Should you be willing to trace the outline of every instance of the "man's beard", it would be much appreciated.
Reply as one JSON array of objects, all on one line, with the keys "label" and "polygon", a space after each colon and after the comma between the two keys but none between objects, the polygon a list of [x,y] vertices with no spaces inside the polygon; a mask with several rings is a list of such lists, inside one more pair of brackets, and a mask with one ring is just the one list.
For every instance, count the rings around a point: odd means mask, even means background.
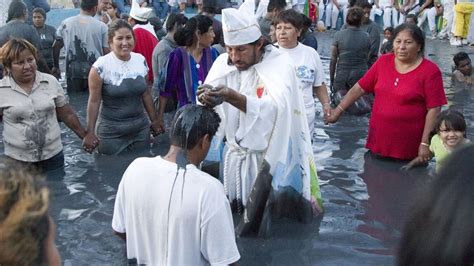
[{"label": "man's beard", "polygon": [[[257,53],[255,47],[252,51],[252,60],[249,60],[252,62],[250,62],[246,65],[245,69],[237,69],[240,71],[244,71],[248,69],[252,66],[258,63]],[[235,65],[232,61],[230,57],[228,57],[228,62],[227,62],[229,66]]]}]

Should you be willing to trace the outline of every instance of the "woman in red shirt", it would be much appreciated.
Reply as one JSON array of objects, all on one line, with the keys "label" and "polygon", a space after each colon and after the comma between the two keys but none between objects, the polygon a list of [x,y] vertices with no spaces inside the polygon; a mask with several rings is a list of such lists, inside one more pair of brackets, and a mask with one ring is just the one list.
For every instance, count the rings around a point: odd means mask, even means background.
[{"label": "woman in red shirt", "polygon": [[436,115],[440,112],[441,106],[447,103],[444,91],[441,72],[437,65],[423,57],[425,43],[423,33],[416,25],[402,24],[395,29],[393,36],[393,47],[394,53],[383,55],[358,82],[351,89],[333,111],[331,116],[326,119],[327,124],[336,122],[344,111],[360,97],[366,93],[374,93],[375,97],[369,127],[369,133],[366,146],[373,154],[403,160],[409,160],[419,156],[425,160],[429,160],[429,135],[433,128]]}]

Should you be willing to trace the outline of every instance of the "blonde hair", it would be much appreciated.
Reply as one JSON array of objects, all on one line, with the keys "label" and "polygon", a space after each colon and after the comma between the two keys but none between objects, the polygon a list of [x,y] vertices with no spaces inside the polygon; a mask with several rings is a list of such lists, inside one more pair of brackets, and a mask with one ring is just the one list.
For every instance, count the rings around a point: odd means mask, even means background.
[{"label": "blonde hair", "polygon": [[23,166],[8,160],[0,160],[0,166],[0,265],[31,265],[44,263],[44,246],[49,230],[48,210],[49,202],[49,191],[42,183],[44,179]]},{"label": "blonde hair", "polygon": [[28,50],[31,52],[37,62],[37,50],[31,43],[24,39],[19,39],[15,38],[10,40],[6,43],[0,48],[0,63],[6,67],[11,69],[12,62],[17,59],[18,59],[20,55],[23,51]]}]

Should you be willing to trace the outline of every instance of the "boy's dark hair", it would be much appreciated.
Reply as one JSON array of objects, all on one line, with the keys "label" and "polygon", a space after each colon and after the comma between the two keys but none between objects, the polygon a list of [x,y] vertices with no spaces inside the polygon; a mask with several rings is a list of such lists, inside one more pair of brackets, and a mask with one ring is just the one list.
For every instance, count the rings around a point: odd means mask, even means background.
[{"label": "boy's dark hair", "polygon": [[149,23],[153,26],[155,32],[156,31],[157,31],[163,28],[163,25],[160,18],[158,17],[152,17],[148,19]]},{"label": "boy's dark hair", "polygon": [[405,21],[410,18],[413,19],[416,24],[418,24],[418,19],[417,15],[413,14],[408,14],[407,16],[406,14]]},{"label": "boy's dark hair", "polygon": [[80,7],[82,10],[89,11],[95,7],[98,6],[98,0],[81,0],[80,3]]},{"label": "boy's dark hair", "polygon": [[166,24],[165,27],[167,32],[170,32],[176,24],[181,25],[187,24],[186,23],[188,19],[184,14],[175,13],[171,13],[166,20]]},{"label": "boy's dark hair", "polygon": [[27,11],[27,7],[25,3],[23,1],[19,0],[15,0],[11,2],[8,9],[7,18],[6,22],[8,23],[10,20],[19,18],[24,17]]},{"label": "boy's dark hair", "polygon": [[464,132],[464,137],[466,137],[466,131],[467,127],[464,116],[461,112],[454,110],[449,109],[439,113],[436,119],[435,123],[435,127],[434,128],[438,134],[443,121],[446,128],[446,129]]},{"label": "boy's dark hair", "polygon": [[37,7],[33,9],[32,14],[37,13],[41,14],[46,21],[47,16],[46,18],[46,13],[44,9],[39,7]]},{"label": "boy's dark hair", "polygon": [[297,30],[302,30],[304,27],[304,22],[302,17],[300,13],[292,9],[288,9],[281,12],[273,19],[273,25],[275,25],[275,26],[279,23],[289,23],[293,25]]},{"label": "boy's dark hair", "polygon": [[464,52],[458,52],[458,53],[454,55],[453,60],[457,68],[458,64],[459,66],[460,61],[466,60],[466,59],[470,60],[470,58],[468,54]]},{"label": "boy's dark hair", "polygon": [[284,10],[285,9],[287,4],[285,0],[270,0],[268,5],[267,8],[267,12],[278,11]]},{"label": "boy's dark hair", "polygon": [[393,34],[394,30],[394,28],[390,26],[388,27],[387,27],[383,30],[385,31],[383,32],[388,31]]},{"label": "boy's dark hair", "polygon": [[189,104],[178,110],[174,117],[171,130],[170,131],[170,136],[171,144],[186,150],[193,149],[201,138],[208,134],[211,139],[216,133],[221,121],[220,116],[212,109],[204,106]]}]

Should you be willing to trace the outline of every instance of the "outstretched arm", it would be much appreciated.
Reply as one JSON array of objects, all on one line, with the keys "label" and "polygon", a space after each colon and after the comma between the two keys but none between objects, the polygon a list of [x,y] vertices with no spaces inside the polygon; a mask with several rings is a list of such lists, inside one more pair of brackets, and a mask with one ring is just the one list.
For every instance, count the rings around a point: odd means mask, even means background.
[{"label": "outstretched arm", "polygon": [[67,104],[61,107],[56,107],[56,111],[58,119],[66,124],[67,127],[74,131],[77,136],[81,139],[85,138],[86,132],[86,131],[82,126],[75,112],[69,104]]},{"label": "outstretched arm", "polygon": [[425,118],[425,123],[423,132],[421,142],[419,146],[418,157],[420,157],[421,158],[423,162],[427,162],[431,157],[431,152],[429,149],[429,141],[430,133],[433,131],[435,123],[436,118],[439,113],[441,109],[441,107],[436,107],[432,108],[429,108]]},{"label": "outstretched arm", "polygon": [[[145,92],[142,96],[142,102],[143,100],[144,107],[148,115],[151,122],[151,127],[153,135],[155,136],[162,133],[162,128],[160,122],[158,118],[153,104],[153,100],[151,94],[151,90],[149,86],[148,87]],[[147,77],[144,78],[147,79]]]},{"label": "outstretched arm", "polygon": [[354,103],[358,99],[365,94],[365,92],[359,84],[360,83],[356,83],[348,92],[341,101],[339,105],[334,109],[332,111],[330,116],[326,118],[326,123],[334,123],[338,120],[342,113]]},{"label": "outstretched arm", "polygon": [[323,107],[324,114],[325,118],[326,116],[329,117],[331,112],[331,107],[326,85],[323,83],[321,86],[313,87],[313,97],[316,96],[319,100]]},{"label": "outstretched arm", "polygon": [[89,96],[87,110],[87,133],[83,141],[83,145],[87,152],[92,152],[98,144],[98,139],[95,133],[95,127],[99,111],[101,100],[101,94],[103,82],[95,68],[91,68],[89,75],[88,86],[89,84]]}]

